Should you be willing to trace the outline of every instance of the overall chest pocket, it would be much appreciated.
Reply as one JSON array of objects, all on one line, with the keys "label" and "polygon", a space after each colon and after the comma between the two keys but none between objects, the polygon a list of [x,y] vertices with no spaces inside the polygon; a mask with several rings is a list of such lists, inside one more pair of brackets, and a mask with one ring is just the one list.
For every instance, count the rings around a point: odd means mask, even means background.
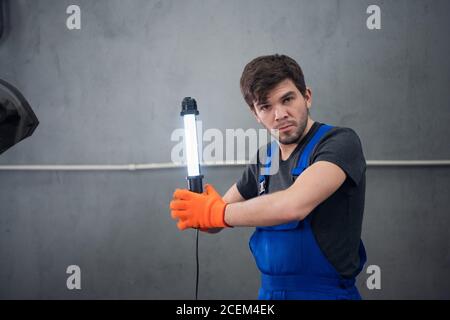
[{"label": "overall chest pocket", "polygon": [[249,242],[250,248],[259,269],[262,273],[271,274],[296,274],[301,272],[303,261],[302,246],[303,240],[303,225],[301,221],[294,221],[289,223],[268,227],[257,227]]}]

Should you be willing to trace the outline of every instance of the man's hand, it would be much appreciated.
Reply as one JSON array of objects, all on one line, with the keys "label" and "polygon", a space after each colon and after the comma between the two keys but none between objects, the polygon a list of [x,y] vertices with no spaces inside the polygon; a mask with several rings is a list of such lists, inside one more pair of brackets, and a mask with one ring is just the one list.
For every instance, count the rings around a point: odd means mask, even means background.
[{"label": "man's hand", "polygon": [[209,228],[226,227],[231,227],[225,223],[224,218],[226,203],[216,191],[212,185],[206,184],[204,193],[200,194],[184,189],[177,189],[173,195],[173,199],[170,203],[171,215],[173,219],[179,219],[177,226],[180,230],[184,230],[188,228],[199,228],[204,230]]}]

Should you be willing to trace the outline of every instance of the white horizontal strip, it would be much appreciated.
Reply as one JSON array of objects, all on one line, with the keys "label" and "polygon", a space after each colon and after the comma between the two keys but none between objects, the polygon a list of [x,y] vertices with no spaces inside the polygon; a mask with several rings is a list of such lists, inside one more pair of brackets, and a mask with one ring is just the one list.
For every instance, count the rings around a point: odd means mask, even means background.
[{"label": "white horizontal strip", "polygon": [[366,162],[368,166],[449,166],[450,164],[450,160],[368,160]]},{"label": "white horizontal strip", "polygon": [[[186,164],[182,163],[174,163],[170,162],[168,163],[129,164],[121,165],[0,165],[0,170],[7,171],[131,171],[142,170],[165,169],[186,167]],[[419,166],[450,166],[450,160],[369,160],[366,162],[368,166]],[[244,166],[248,164],[248,161],[218,161],[216,162],[202,162],[200,166]]]}]

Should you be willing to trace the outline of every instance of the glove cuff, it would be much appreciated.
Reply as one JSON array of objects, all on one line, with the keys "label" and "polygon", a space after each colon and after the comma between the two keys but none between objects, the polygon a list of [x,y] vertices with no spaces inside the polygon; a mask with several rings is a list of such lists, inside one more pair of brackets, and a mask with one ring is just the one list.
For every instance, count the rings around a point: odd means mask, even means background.
[{"label": "glove cuff", "polygon": [[210,210],[211,214],[210,216],[211,218],[211,225],[214,227],[232,227],[225,222],[224,217],[225,213],[225,209],[227,205],[222,199],[216,199],[218,200],[214,201],[212,205]]}]

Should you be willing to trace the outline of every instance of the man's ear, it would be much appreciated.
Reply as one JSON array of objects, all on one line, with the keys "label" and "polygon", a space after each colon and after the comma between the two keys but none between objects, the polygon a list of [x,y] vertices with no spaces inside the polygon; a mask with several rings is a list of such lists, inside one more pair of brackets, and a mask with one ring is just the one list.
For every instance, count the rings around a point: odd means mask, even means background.
[{"label": "man's ear", "polygon": [[307,87],[306,90],[305,95],[306,105],[308,109],[310,109],[312,105],[312,92],[311,88]]}]

